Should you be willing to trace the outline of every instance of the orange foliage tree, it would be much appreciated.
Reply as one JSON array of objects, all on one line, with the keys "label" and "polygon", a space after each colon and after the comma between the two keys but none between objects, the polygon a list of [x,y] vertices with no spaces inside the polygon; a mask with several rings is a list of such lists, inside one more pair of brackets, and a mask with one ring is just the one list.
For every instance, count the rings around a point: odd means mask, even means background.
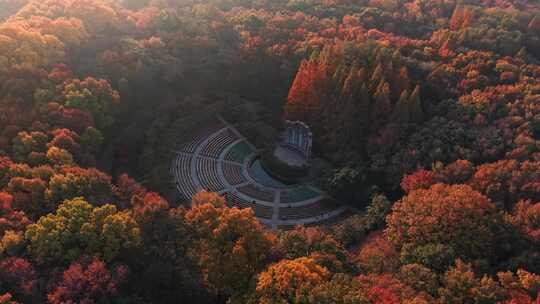
[{"label": "orange foliage tree", "polygon": [[387,218],[388,226],[385,231],[386,236],[402,251],[402,257],[405,252],[415,256],[414,260],[421,263],[434,258],[438,259],[442,258],[437,254],[428,258],[432,249],[442,245],[443,250],[451,254],[450,261],[453,255],[469,260],[480,259],[489,259],[497,256],[497,248],[506,245],[502,241],[505,224],[501,215],[493,203],[486,197],[466,185],[453,185],[437,184],[427,189],[421,189],[412,191],[395,204],[392,212]]},{"label": "orange foliage tree", "polygon": [[314,259],[303,257],[292,260],[284,260],[272,265],[265,271],[260,274],[257,279],[256,292],[258,299],[258,303],[266,304],[275,303],[310,303],[308,300],[311,290],[320,284],[330,279],[331,273],[324,267],[316,263]]},{"label": "orange foliage tree", "polygon": [[195,195],[192,200],[192,207],[185,215],[185,219],[189,227],[193,229],[196,237],[190,254],[200,268],[205,282],[209,288],[221,296],[228,296],[240,293],[248,288],[250,280],[257,272],[263,268],[270,255],[270,251],[274,238],[265,230],[260,222],[255,218],[251,209],[245,209],[229,208],[225,206],[225,200],[217,194],[203,191]]}]

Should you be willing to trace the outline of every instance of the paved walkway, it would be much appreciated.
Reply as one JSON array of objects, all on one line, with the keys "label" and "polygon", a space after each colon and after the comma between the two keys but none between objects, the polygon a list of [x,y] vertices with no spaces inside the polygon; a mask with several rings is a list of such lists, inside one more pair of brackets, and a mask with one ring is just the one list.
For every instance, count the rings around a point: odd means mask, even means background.
[{"label": "paved walkway", "polygon": [[276,191],[273,205],[273,209],[272,224],[271,228],[274,230],[277,230],[279,223],[279,217],[280,201],[281,191]]},{"label": "paved walkway", "polygon": [[321,216],[317,216],[305,218],[290,220],[279,220],[279,225],[284,226],[294,226],[304,224],[311,224],[323,221],[334,217],[339,215],[348,210],[348,206],[343,206],[335,210],[325,213]]}]

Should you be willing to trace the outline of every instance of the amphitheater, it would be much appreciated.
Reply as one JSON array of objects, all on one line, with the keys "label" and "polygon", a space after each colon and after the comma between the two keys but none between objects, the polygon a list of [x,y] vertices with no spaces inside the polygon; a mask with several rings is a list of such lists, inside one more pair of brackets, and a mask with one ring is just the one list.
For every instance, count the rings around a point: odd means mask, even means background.
[{"label": "amphitheater", "polygon": [[256,217],[260,222],[273,229],[288,229],[300,224],[310,226],[336,222],[348,213],[347,207],[337,205],[335,201],[319,189],[309,184],[286,185],[268,175],[262,167],[258,158],[259,154],[255,147],[232,126],[222,119],[216,119],[181,143],[171,166],[171,171],[177,188],[183,197],[190,199],[193,195],[202,190],[206,190],[219,193],[225,197],[228,205],[232,207],[247,208],[252,208]]}]

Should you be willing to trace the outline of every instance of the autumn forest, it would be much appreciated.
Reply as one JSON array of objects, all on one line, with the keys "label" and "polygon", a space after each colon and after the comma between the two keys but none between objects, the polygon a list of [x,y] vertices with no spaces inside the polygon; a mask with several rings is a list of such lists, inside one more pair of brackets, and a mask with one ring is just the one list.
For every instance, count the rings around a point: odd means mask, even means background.
[{"label": "autumn forest", "polygon": [[[344,304],[540,304],[540,3],[536,0],[0,0],[0,304],[59,303]],[[244,156],[272,150],[286,128],[285,121],[300,121],[308,127],[313,146],[309,175],[298,189],[279,184],[273,193],[250,185],[254,179],[245,177]],[[170,173],[183,170],[197,182],[179,186],[202,190],[191,196],[183,195]],[[222,131],[201,138],[189,154],[178,151],[198,134],[218,124]],[[196,184],[204,180],[235,191],[214,191]],[[215,138],[217,154],[202,147]],[[241,199],[235,195],[259,196],[262,203]],[[348,210],[328,220],[326,213],[337,214],[336,210]],[[192,170],[196,158],[206,162]],[[187,162],[170,165],[182,155]],[[231,147],[219,151],[220,140]]]}]

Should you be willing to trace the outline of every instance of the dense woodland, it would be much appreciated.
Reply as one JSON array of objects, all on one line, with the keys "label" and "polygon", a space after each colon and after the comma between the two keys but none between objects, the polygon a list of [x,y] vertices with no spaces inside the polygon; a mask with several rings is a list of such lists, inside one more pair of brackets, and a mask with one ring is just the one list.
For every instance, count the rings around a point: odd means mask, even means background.
[{"label": "dense woodland", "polygon": [[[345,304],[496,303],[517,304],[540,303],[540,4],[533,0],[0,0],[0,303],[341,303]],[[355,207],[359,213],[331,226],[299,228],[289,231],[272,231],[257,222],[250,209],[229,208],[216,193],[200,192],[189,203],[176,196],[169,171],[172,152],[184,137],[215,115],[223,116],[260,147],[274,140],[284,118],[305,120],[314,132],[315,155],[333,166],[316,181],[341,202]]]}]

